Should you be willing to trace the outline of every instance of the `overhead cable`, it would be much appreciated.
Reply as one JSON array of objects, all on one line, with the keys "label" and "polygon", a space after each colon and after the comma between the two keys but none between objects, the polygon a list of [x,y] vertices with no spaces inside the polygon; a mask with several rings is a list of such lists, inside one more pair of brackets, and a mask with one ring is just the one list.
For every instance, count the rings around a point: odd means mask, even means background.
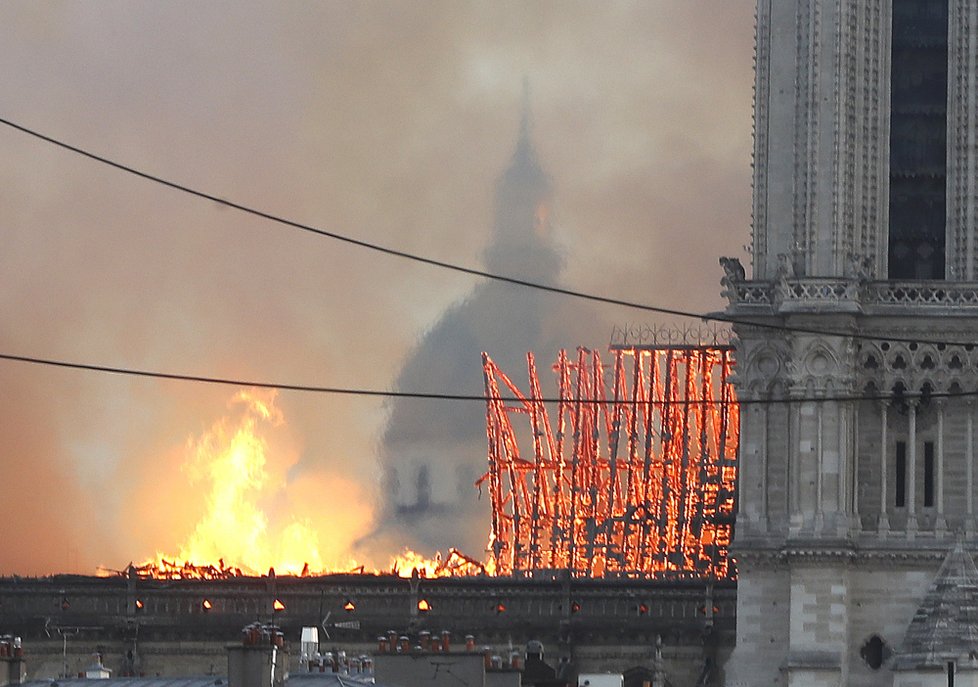
[{"label": "overhead cable", "polygon": [[391,256],[477,277],[590,301],[664,315],[754,327],[762,329],[827,336],[847,337],[852,339],[952,346],[971,345],[972,342],[964,342],[901,336],[887,336],[772,323],[714,313],[699,313],[584,292],[491,272],[444,261],[356,238],[292,220],[205,192],[149,173],[89,151],[1,117],[0,123],[28,135],[102,164],[178,191],[207,200],[274,223]]},{"label": "overhead cable", "polygon": [[[528,396],[490,397],[480,394],[432,393],[296,384],[165,372],[133,368],[74,362],[55,359],[0,353],[0,360],[99,373],[205,384],[350,396],[419,399],[450,401],[492,401],[518,403],[528,402],[557,403],[569,401],[553,397],[535,398]],[[904,392],[899,393],[850,395],[835,395],[737,400],[738,405],[761,405],[824,402],[884,401],[897,403],[916,400],[951,398],[978,398],[978,391],[936,392]],[[677,400],[583,399],[570,399],[570,403],[586,405],[719,405],[728,402],[724,400],[681,399]]]}]

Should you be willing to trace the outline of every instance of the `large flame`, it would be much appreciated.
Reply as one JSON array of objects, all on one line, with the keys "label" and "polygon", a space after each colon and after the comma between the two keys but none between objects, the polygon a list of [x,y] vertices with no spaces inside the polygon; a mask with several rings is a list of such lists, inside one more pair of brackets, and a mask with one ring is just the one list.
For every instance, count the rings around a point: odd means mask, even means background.
[{"label": "large flame", "polygon": [[[197,493],[205,500],[203,514],[175,554],[156,553],[155,559],[133,568],[138,575],[175,579],[228,577],[262,574],[273,568],[276,574],[307,575],[341,572],[378,572],[377,566],[356,562],[350,552],[354,541],[365,534],[373,518],[368,502],[355,483],[335,475],[311,473],[289,480],[289,472],[298,462],[298,452],[279,438],[285,426],[284,416],[276,405],[276,391],[251,390],[238,392],[230,401],[230,412],[207,431],[187,443],[183,467],[191,488],[190,495]],[[431,559],[408,549],[391,557],[385,571],[409,577],[416,569],[422,577],[486,574],[484,564],[453,549],[445,559],[438,553]],[[325,518],[314,523],[309,514],[324,514]],[[324,530],[329,530],[329,539],[320,539]]]},{"label": "large flame", "polygon": [[222,418],[201,436],[188,442],[185,469],[192,485],[201,485],[206,496],[206,511],[176,556],[158,556],[159,560],[189,561],[198,564],[214,562],[221,568],[234,568],[253,573],[273,567],[285,573],[298,574],[307,566],[322,570],[324,564],[318,535],[308,517],[289,512],[270,518],[275,506],[289,500],[289,487],[285,473],[298,459],[294,456],[272,458],[264,431],[284,426],[284,417],[275,404],[276,392],[241,391],[232,398],[231,406],[239,416],[236,422],[228,417]]}]

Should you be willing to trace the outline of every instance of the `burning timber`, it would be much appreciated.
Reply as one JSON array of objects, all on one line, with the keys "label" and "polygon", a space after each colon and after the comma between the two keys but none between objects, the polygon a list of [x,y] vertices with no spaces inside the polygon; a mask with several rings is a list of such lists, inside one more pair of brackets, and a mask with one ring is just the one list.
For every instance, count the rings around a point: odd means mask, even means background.
[{"label": "burning timber", "polygon": [[[130,566],[124,571],[106,571],[106,573],[122,576],[131,575],[144,579],[175,580],[224,580],[245,577],[261,577],[255,571],[227,564],[220,558],[217,564],[198,564],[190,561],[180,562],[159,556],[157,560]],[[444,559],[439,553],[432,559],[423,558],[411,552],[396,557],[389,573],[401,577],[410,576],[415,569],[421,577],[451,577],[481,575],[487,574],[486,565],[452,547]],[[312,570],[307,562],[298,577],[320,577],[334,573]],[[386,573],[368,573],[362,564],[348,573],[357,575]],[[274,577],[274,567],[268,574]]]},{"label": "burning timber", "polygon": [[[734,517],[740,410],[730,381],[733,363],[731,346],[652,343],[612,347],[613,362],[605,366],[598,352],[581,348],[574,359],[562,350],[554,367],[558,390],[556,398],[545,399],[532,353],[527,355],[529,392],[525,394],[483,353],[486,392],[489,470],[477,484],[488,486],[492,505],[490,560],[498,574],[537,576],[565,570],[575,577],[614,577],[676,579],[733,579],[735,573],[728,559]],[[514,422],[514,417],[526,418],[525,426]]]}]

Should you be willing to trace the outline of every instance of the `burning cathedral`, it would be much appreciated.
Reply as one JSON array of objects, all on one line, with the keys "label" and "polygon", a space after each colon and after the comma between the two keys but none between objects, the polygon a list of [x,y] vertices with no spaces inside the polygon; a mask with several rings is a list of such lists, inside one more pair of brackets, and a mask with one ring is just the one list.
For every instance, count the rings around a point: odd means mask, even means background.
[{"label": "burning cathedral", "polygon": [[734,261],[725,261],[726,314],[735,321],[738,394],[742,402],[738,515],[733,549],[738,567],[737,643],[725,670],[728,685],[978,685],[978,573],[969,553],[978,546],[975,510],[975,391],[978,387],[978,238],[976,233],[978,33],[974,4],[953,0],[761,0],[757,3],[753,236],[751,277]]},{"label": "burning cathedral", "polygon": [[[377,634],[392,627],[477,632],[496,646],[542,636],[571,667],[624,673],[625,685],[675,685],[836,686],[978,685],[978,596],[975,429],[978,382],[978,12],[965,0],[757,0],[751,265],[722,258],[726,315],[735,333],[732,368],[723,357],[719,368],[737,390],[736,420],[706,413],[716,395],[681,398],[686,418],[699,411],[700,451],[713,459],[674,511],[618,513],[612,503],[621,474],[588,480],[589,503],[608,506],[604,526],[576,512],[539,515],[530,501],[511,516],[495,555],[510,566],[511,577],[479,575],[448,580],[366,575],[240,578],[228,581],[144,579],[130,571],[116,578],[55,577],[36,580],[0,580],[0,619],[34,641],[57,671],[68,673],[68,641],[103,652],[130,674],[163,669],[165,648],[178,641],[180,660],[205,672],[226,635],[258,617],[272,617],[292,631],[310,624],[334,632],[336,642],[363,652]],[[484,468],[456,457],[485,454],[486,404],[441,404],[433,400],[392,405],[382,447],[388,507],[383,523],[407,522],[428,547],[457,545],[484,534],[487,516],[472,512],[472,486]],[[483,394],[479,351],[490,350],[503,369],[520,370],[527,350],[553,351],[579,338],[566,326],[586,318],[544,304],[546,295],[486,283],[444,314],[405,363],[395,386],[414,391],[457,389]],[[484,261],[489,270],[548,284],[557,284],[562,261],[553,243],[549,180],[536,160],[525,115],[515,152],[497,187],[495,231]],[[658,539],[701,540],[689,577],[656,578],[680,563],[633,552],[650,534]],[[628,456],[636,456],[639,415],[628,407],[663,405],[663,394],[642,396],[635,384],[614,396],[624,415],[591,418],[592,426],[629,427]],[[714,516],[736,516],[732,543],[726,520],[711,532],[709,544],[690,528],[671,531],[674,522],[703,522],[704,511],[686,509],[686,496],[714,490]],[[644,430],[650,446],[676,435],[662,408]],[[489,438],[510,436],[504,407],[489,419]],[[529,576],[548,555],[561,574]],[[666,460],[687,466],[691,444],[683,444]],[[733,439],[739,440],[736,466],[722,464]],[[628,466],[613,457],[602,461],[610,471]],[[528,513],[534,526],[522,529],[515,515]],[[588,553],[586,564],[574,567],[579,545]],[[508,470],[519,462],[497,450]],[[728,542],[736,568],[726,568],[726,548]],[[596,495],[611,483],[608,501]],[[526,403],[528,417],[543,409]],[[543,422],[531,434],[546,435]]]}]

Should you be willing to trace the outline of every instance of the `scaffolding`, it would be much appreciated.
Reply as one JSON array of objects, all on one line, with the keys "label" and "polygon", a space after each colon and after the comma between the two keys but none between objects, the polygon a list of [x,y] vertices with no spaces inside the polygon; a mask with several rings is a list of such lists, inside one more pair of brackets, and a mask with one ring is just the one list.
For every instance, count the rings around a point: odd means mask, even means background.
[{"label": "scaffolding", "polygon": [[572,576],[680,579],[732,579],[735,573],[727,557],[735,512],[736,460],[739,432],[739,410],[731,383],[732,347],[723,345],[620,345],[611,349],[612,362],[606,366],[598,352],[579,348],[575,359],[561,350],[555,364],[557,396],[543,396],[533,354],[527,354],[529,389],[526,395],[483,353],[488,447],[488,471],[476,484],[488,487],[491,501],[490,565],[497,575],[548,576],[566,569]]}]

